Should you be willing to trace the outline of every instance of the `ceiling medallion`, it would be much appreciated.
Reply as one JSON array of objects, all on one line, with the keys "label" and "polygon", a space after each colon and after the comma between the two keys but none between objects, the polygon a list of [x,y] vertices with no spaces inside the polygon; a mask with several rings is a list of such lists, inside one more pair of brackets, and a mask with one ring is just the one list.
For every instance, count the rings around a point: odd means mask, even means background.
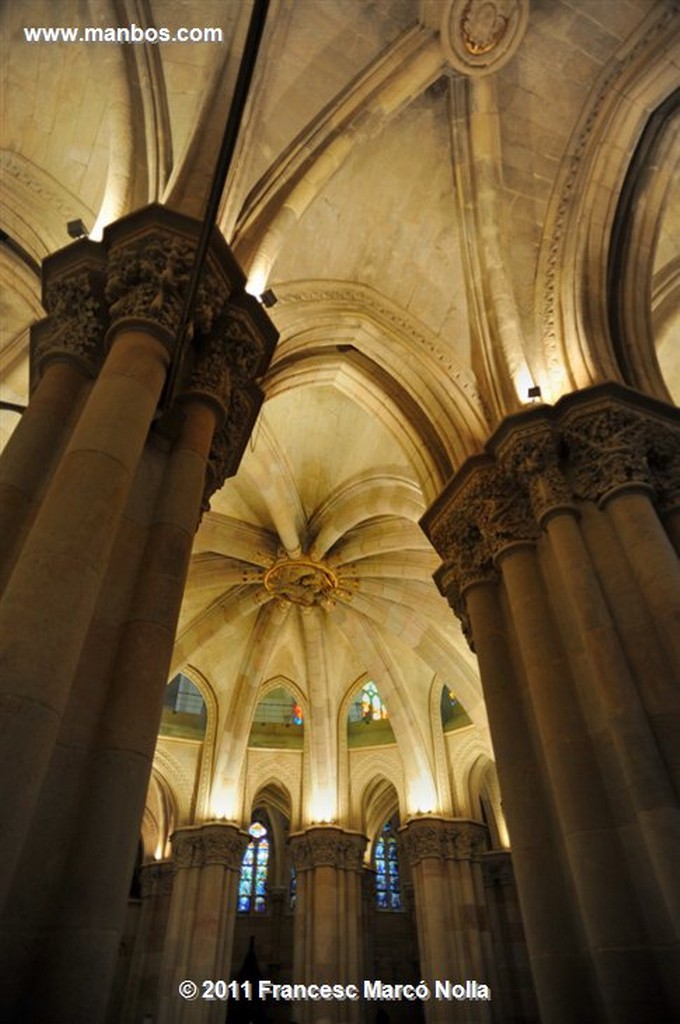
[{"label": "ceiling medallion", "polygon": [[441,40],[448,63],[456,70],[468,76],[480,76],[489,74],[499,69],[514,55],[525,32],[529,13],[529,0],[452,0],[447,6],[441,22]]},{"label": "ceiling medallion", "polygon": [[325,564],[303,557],[296,559],[281,559],[268,569],[264,577],[264,586],[272,595],[303,607],[318,605],[328,608],[333,606],[339,590],[337,577]]}]

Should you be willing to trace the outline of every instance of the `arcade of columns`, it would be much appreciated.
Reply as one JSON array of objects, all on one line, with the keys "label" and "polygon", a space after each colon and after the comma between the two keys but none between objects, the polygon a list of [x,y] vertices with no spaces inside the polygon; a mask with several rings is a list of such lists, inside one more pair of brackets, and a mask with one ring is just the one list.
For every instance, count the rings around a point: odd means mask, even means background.
[{"label": "arcade of columns", "polygon": [[[199,225],[155,206],[110,225],[101,244],[80,241],[45,262],[44,300],[49,316],[32,330],[33,394],[2,461],[3,571],[2,772],[15,781],[4,804],[2,897],[3,998],[7,1020],[103,1020],[124,915],[127,892],[193,535],[210,494],[235,470],[262,399],[257,384],[273,352],[276,334],[258,303],[245,294],[243,277],[222,240],[214,237],[182,361],[174,339]],[[497,428],[482,454],[467,460],[422,522],[443,561],[437,578],[477,654],[513,845],[513,860],[541,1015],[544,1022],[671,1020],[677,994],[678,838],[677,667],[680,606],[680,430],[674,409],[618,385],[606,383],[509,417]],[[145,868],[146,904],[140,927],[160,977],[160,1021],[221,1020],[221,1003],[184,1004],[174,996],[179,978],[229,976],[238,876],[247,835],[232,823],[211,822],[175,832],[172,863]],[[423,980],[456,976],[492,981],[493,969],[482,866],[483,826],[424,815],[405,822],[402,847],[409,857]],[[291,839],[299,886],[295,922],[295,979],[302,982],[360,981],[364,974],[362,907],[364,837],[339,827],[313,825]],[[426,1003],[427,1022],[493,1020],[490,1003]],[[360,1004],[300,1003],[295,1010],[306,1024],[362,1020]],[[172,395],[167,385],[171,366],[179,381]]]},{"label": "arcade of columns", "polygon": [[[186,341],[180,349],[176,336],[200,225],[155,205],[109,225],[100,244],[82,240],[44,262],[43,303],[49,315],[31,331],[31,401],[0,460],[0,772],[5,783],[0,850],[0,1003],[2,1020],[103,1024],[123,928],[129,884],[194,533],[211,495],[236,471],[262,401],[258,384],[272,356],[277,336],[221,236],[215,233]],[[625,387],[604,383],[504,418],[480,454],[465,461],[421,523],[443,562],[436,578],[477,655],[513,853],[484,853],[484,825],[428,813],[405,820],[399,838],[410,867],[422,979],[475,978],[492,986],[492,1003],[428,1001],[423,1008],[427,1023],[533,1021],[531,1005],[499,981],[513,973],[513,943],[521,945],[521,912],[542,1024],[666,1024],[680,1014],[678,955],[680,832],[678,740],[680,625],[680,425],[674,408]],[[175,831],[171,859],[142,867],[142,910],[122,1017],[131,1024],[149,1004],[162,1024],[223,1021],[224,1004],[180,1001],[176,988],[181,979],[230,977],[238,875],[248,835],[235,822],[209,821]],[[297,877],[293,972],[297,982],[357,982],[366,976],[365,837],[346,827],[309,822],[289,839]],[[366,1011],[357,1003],[300,1002],[293,1011],[300,1024],[359,1024]],[[475,89],[473,158],[491,132],[491,88]],[[475,196],[495,302],[504,305],[489,225],[496,220]],[[427,37],[420,73],[429,84],[441,71],[440,43]],[[262,261],[272,263],[280,233],[271,228],[260,247]],[[415,87],[401,58],[403,80],[379,113]],[[285,194],[296,217],[313,192],[307,188]],[[488,155],[483,150],[476,169],[486,182]],[[320,162],[330,176],[335,155]],[[512,933],[500,949],[493,935]]]}]

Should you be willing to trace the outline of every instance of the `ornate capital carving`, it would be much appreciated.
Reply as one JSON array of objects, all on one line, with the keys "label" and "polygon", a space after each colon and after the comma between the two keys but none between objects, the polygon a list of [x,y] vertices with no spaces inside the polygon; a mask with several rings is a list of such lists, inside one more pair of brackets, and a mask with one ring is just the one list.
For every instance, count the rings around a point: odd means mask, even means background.
[{"label": "ornate capital carving", "polygon": [[560,435],[550,423],[543,421],[512,432],[498,447],[498,456],[500,463],[508,476],[514,477],[527,488],[532,512],[537,522],[543,525],[548,517],[558,511],[574,508],[571,490],[562,467],[562,443]]},{"label": "ornate capital carving", "polygon": [[40,374],[49,360],[66,359],[77,363],[86,374],[95,375],[103,361],[104,351],[104,338],[108,323],[104,293],[105,256],[98,245],[83,238],[64,252],[47,258],[43,266],[43,287],[42,302],[49,316],[31,328],[31,348],[32,378]]},{"label": "ornate capital carving", "polygon": [[202,506],[204,512],[210,509],[210,497],[222,487],[226,479],[234,475],[237,470],[247,443],[250,437],[263,401],[263,394],[255,384],[240,388],[233,388],[225,422],[214,434],[208,460]]},{"label": "ornate capital carving", "polygon": [[361,834],[346,832],[340,828],[313,828],[302,834],[292,836],[290,841],[293,861],[296,870],[309,870],[323,866],[330,866],[339,870],[361,872],[363,867],[363,855],[366,844],[366,837]]},{"label": "ornate capital carving", "polygon": [[468,518],[473,521],[486,542],[493,559],[508,547],[515,544],[536,541],[538,530],[530,508],[527,494],[517,481],[505,474],[497,466],[487,466],[471,476],[460,492],[458,499]]},{"label": "ornate capital carving", "polygon": [[637,410],[617,404],[608,403],[597,408],[586,406],[573,410],[564,422],[563,435],[567,448],[569,471],[574,495],[581,500],[602,501],[613,490],[630,485],[651,487],[651,476],[647,461],[647,450],[644,418]]},{"label": "ornate capital carving", "polygon": [[142,899],[171,895],[175,868],[171,861],[159,861],[143,865],[140,871],[140,883]]},{"label": "ornate capital carving", "polygon": [[647,464],[656,493],[659,511],[663,514],[680,507],[680,425],[649,420],[646,427]]},{"label": "ornate capital carving", "polygon": [[[162,326],[173,338],[179,326],[186,291],[195,257],[196,241],[157,226],[128,240],[124,238],[111,244],[108,258],[106,292],[109,315],[112,323],[122,319],[140,319]],[[198,290],[192,321],[189,326],[190,335],[209,333],[216,318],[227,301],[230,291],[228,282],[219,279],[209,268],[205,268]]]},{"label": "ornate capital carving", "polygon": [[209,864],[220,864],[236,872],[240,871],[243,855],[248,842],[248,836],[233,825],[217,823],[179,830],[171,837],[174,862],[177,868],[202,867]]},{"label": "ornate capital carving", "polygon": [[424,859],[449,860],[471,860],[477,858],[486,845],[486,827],[478,823],[467,820],[453,820],[430,818],[415,818],[402,827],[400,835],[411,866],[415,866]]}]

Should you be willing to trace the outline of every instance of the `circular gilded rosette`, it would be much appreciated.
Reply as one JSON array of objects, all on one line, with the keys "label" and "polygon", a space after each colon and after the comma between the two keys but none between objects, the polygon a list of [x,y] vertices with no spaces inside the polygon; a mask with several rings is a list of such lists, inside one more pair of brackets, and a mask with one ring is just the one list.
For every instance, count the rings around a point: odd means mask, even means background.
[{"label": "circular gilded rosette", "polygon": [[499,70],[515,53],[523,37],[529,18],[529,0],[453,0],[445,7],[441,24],[441,42],[447,61],[453,69],[468,76],[484,76]]}]

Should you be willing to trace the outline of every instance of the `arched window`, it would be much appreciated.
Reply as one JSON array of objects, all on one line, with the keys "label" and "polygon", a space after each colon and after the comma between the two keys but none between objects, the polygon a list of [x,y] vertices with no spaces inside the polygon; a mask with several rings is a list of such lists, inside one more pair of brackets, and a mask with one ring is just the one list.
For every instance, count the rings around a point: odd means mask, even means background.
[{"label": "arched window", "polygon": [[389,820],[384,826],[376,841],[374,853],[374,858],[376,873],[376,904],[378,909],[397,911],[402,909],[401,899],[398,845],[394,823]]},{"label": "arched window", "polygon": [[266,885],[270,846],[267,829],[261,822],[257,821],[250,826],[249,831],[251,838],[243,857],[239,886],[237,908],[239,912],[261,912],[265,910],[266,904]]},{"label": "arched window", "polygon": [[372,720],[377,721],[388,718],[388,712],[380,696],[376,684],[369,680],[363,688],[361,692],[361,700],[362,718],[366,721]]}]

